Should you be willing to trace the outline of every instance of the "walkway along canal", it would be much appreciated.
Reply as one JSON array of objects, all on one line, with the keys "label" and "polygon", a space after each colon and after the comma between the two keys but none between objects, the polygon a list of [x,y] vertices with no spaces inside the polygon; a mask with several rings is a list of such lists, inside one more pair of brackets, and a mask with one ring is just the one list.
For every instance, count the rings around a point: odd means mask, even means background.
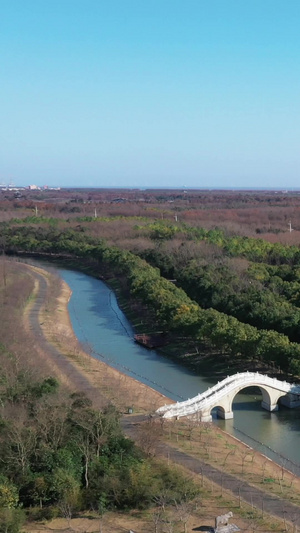
[{"label": "walkway along canal", "polygon": [[[77,337],[91,355],[150,386],[176,401],[191,398],[211,386],[217,381],[196,375],[192,371],[152,350],[148,350],[134,342],[134,331],[118,305],[114,293],[101,281],[79,272],[57,267],[57,271],[70,287],[73,293],[69,303],[69,311],[74,331]],[[213,419],[220,427],[300,476],[300,409],[291,409],[280,407],[277,412],[271,413],[261,409],[261,397],[258,392],[257,396],[240,393],[235,397],[233,406],[234,418],[230,420]]]}]

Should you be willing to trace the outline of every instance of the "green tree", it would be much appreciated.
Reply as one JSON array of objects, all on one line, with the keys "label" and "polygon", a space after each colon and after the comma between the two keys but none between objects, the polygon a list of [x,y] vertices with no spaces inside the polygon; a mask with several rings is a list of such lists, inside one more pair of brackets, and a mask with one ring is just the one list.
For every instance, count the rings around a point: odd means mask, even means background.
[{"label": "green tree", "polygon": [[16,486],[11,483],[8,479],[1,475],[0,480],[0,508],[5,508],[9,509],[16,508],[18,504],[19,500],[18,490]]},{"label": "green tree", "polygon": [[25,515],[24,511],[20,509],[2,508],[0,511],[0,533],[19,533],[21,527],[25,520]]}]

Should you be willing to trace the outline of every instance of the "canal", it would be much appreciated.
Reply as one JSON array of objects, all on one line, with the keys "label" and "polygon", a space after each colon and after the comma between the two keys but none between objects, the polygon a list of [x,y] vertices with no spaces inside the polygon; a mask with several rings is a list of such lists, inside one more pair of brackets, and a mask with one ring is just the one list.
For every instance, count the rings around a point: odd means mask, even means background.
[{"label": "canal", "polygon": [[[203,377],[153,350],[147,350],[133,341],[134,330],[119,307],[113,291],[103,282],[79,272],[56,267],[56,271],[71,288],[72,294],[69,304],[69,313],[74,331],[78,339],[92,356],[143,382],[176,401],[193,397],[215,383],[217,379]],[[235,398],[233,407],[234,419],[225,421],[214,418],[214,422],[223,429],[300,476],[300,409],[288,409],[280,406],[279,412],[270,413],[261,408],[261,397],[259,391],[254,394],[239,393]]]}]

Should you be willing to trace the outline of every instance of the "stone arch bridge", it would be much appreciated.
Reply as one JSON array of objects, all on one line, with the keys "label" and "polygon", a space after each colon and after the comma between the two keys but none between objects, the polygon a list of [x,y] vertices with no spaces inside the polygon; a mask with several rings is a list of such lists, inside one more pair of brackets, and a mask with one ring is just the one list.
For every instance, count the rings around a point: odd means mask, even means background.
[{"label": "stone arch bridge", "polygon": [[300,406],[300,385],[291,384],[285,381],[281,381],[275,378],[271,378],[266,375],[258,373],[244,372],[246,373],[239,373],[229,376],[204,392],[191,399],[173,404],[166,405],[158,409],[156,413],[164,418],[182,417],[195,415],[203,422],[211,421],[212,418],[211,413],[212,409],[217,408],[218,417],[225,419],[233,418],[232,404],[235,397],[242,389],[253,386],[259,387],[262,394],[262,408],[270,411],[274,411],[278,410],[278,400],[286,406],[291,408]]}]

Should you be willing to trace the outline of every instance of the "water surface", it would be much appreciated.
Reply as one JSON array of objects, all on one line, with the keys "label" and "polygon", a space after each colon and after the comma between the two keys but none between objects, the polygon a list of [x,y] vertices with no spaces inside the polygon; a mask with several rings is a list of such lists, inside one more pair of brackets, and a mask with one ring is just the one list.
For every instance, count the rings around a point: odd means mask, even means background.
[{"label": "water surface", "polygon": [[[113,291],[101,281],[76,271],[58,268],[58,272],[71,288],[72,294],[69,304],[69,312],[75,334],[92,356],[101,360],[150,386],[174,400],[178,400],[190,398],[205,390],[217,381],[199,375],[153,350],[147,350],[133,341],[134,330],[119,307]],[[250,395],[241,393],[236,396],[233,407],[234,420],[214,420],[217,424],[228,432],[300,475],[300,409],[290,409],[281,407],[278,412],[271,413],[261,408],[261,398],[259,388],[256,393]]]}]

